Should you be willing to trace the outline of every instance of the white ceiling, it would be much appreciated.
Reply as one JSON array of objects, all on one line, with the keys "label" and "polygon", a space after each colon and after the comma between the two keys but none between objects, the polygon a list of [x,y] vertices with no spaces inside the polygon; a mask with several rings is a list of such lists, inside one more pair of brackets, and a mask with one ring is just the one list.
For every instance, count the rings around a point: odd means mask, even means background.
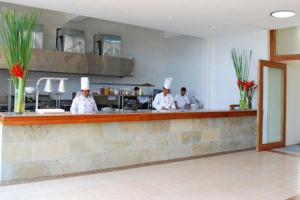
[{"label": "white ceiling", "polygon": [[[300,25],[300,0],[5,0],[5,2],[18,4],[60,11],[119,22],[162,30],[165,31],[202,37],[214,37],[237,34],[253,31],[287,27]],[[275,19],[270,16],[270,12],[283,9],[296,11],[296,16],[288,19]]]}]

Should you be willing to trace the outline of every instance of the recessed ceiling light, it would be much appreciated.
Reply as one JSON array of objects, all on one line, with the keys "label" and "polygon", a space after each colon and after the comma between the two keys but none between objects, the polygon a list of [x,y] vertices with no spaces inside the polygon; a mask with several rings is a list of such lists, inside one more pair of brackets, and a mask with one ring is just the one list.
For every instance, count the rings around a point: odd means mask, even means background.
[{"label": "recessed ceiling light", "polygon": [[211,29],[215,29],[216,28],[213,24],[211,27]]},{"label": "recessed ceiling light", "polygon": [[171,16],[169,16],[168,19],[171,20],[174,18]]},{"label": "recessed ceiling light", "polygon": [[295,15],[295,12],[290,10],[282,10],[278,11],[275,11],[271,13],[271,16],[278,18],[287,18],[291,17]]}]

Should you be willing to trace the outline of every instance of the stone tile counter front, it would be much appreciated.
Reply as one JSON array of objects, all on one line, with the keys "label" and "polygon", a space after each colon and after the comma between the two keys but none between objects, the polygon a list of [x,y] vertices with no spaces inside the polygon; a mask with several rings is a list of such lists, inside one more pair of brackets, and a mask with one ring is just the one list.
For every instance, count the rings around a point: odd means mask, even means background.
[{"label": "stone tile counter front", "polygon": [[[252,148],[256,147],[256,111],[244,111],[244,117],[241,110],[236,112],[241,112],[234,116],[226,116],[200,117],[199,112],[188,112],[195,114],[195,118],[190,117],[162,119],[150,119],[155,115],[146,117],[145,120],[132,120],[127,117],[127,121],[119,120],[107,122],[99,122],[63,123],[46,124],[33,122],[32,114],[29,121],[25,124],[25,116],[12,116],[24,122],[24,124],[12,125],[12,122],[6,124],[5,118],[9,118],[9,115],[2,115],[0,126],[0,140],[1,148],[0,152],[1,182],[11,181],[70,174],[81,172],[87,172],[95,170],[137,165],[147,163],[206,155],[223,152]],[[109,115],[95,114],[95,118]],[[164,113],[154,113],[158,115],[164,117]],[[43,115],[34,117],[42,120]],[[58,119],[62,116],[54,116]],[[66,115],[70,117],[71,113]]]}]

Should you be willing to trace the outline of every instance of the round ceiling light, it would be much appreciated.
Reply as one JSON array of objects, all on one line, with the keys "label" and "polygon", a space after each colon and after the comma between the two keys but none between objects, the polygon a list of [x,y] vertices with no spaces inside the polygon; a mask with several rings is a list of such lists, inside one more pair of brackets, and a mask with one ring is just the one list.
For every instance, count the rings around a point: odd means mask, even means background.
[{"label": "round ceiling light", "polygon": [[291,17],[295,15],[295,12],[290,10],[281,10],[279,11],[275,11],[271,13],[271,17],[272,16],[276,18],[287,18]]}]

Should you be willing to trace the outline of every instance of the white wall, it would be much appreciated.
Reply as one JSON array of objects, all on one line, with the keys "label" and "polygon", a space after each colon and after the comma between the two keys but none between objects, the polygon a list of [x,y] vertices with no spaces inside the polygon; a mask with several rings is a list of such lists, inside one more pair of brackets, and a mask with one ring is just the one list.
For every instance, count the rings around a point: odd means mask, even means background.
[{"label": "white wall", "polygon": [[170,76],[174,78],[174,83],[172,89],[174,93],[179,93],[181,87],[185,86],[190,97],[194,96],[198,98],[206,107],[207,101],[207,97],[205,92],[205,86],[207,86],[207,80],[205,74],[209,67],[205,62],[207,54],[206,44],[206,40],[198,38],[186,36],[175,36],[167,39],[167,71]]},{"label": "white wall", "polygon": [[[237,81],[231,57],[231,48],[245,49],[249,49],[253,50],[252,62],[250,70],[249,79],[257,82],[258,59],[268,59],[268,36],[267,31],[259,31],[240,35],[236,35],[228,37],[215,38],[210,40],[210,54],[211,52],[210,61],[210,87],[207,92],[210,98],[209,105],[210,108],[219,109],[228,109],[230,104],[239,104],[239,91],[237,87]],[[253,100],[254,105],[252,106],[256,107],[256,97]]]},{"label": "white wall", "polygon": [[[248,49],[253,49],[253,56],[250,74],[250,79],[257,81],[258,59],[268,59],[268,35],[267,30],[239,35],[210,39],[208,43],[208,48],[210,48],[210,57],[208,62],[210,78],[210,86],[206,91],[209,97],[208,106],[215,109],[224,108],[228,108],[228,105],[234,103],[238,104],[239,98],[239,92],[236,86],[236,79],[230,54],[231,48]],[[287,89],[286,134],[286,144],[288,145],[300,143],[300,128],[298,124],[300,120],[300,92],[300,85],[299,81],[300,73],[300,61],[294,61],[292,62],[287,62]],[[256,97],[254,100],[256,107]]]},{"label": "white wall", "polygon": [[292,62],[287,62],[287,97],[286,102],[287,100],[286,121],[286,143],[287,145],[296,144],[300,143],[300,128],[299,124],[300,120],[300,92],[299,94],[300,88],[300,84],[299,80],[300,74],[300,61],[290,61]]}]

